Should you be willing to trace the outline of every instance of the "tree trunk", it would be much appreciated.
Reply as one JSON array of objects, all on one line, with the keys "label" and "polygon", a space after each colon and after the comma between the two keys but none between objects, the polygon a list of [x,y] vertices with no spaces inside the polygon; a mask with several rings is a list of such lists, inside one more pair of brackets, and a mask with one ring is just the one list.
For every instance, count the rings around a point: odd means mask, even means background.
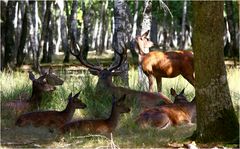
[{"label": "tree trunk", "polygon": [[22,27],[20,41],[17,54],[17,66],[19,67],[23,64],[24,58],[24,48],[26,43],[28,32],[27,27],[30,26],[26,23],[28,23],[27,16],[28,10],[29,8],[26,4],[25,9],[25,10],[22,22]]},{"label": "tree trunk", "polygon": [[69,58],[70,54],[68,48],[68,42],[67,27],[66,18],[64,14],[64,8],[68,6],[65,6],[63,5],[67,3],[63,1],[65,0],[60,0],[62,1],[58,1],[58,3],[60,11],[60,28],[62,43],[62,48],[64,52],[65,57],[64,58],[63,63],[67,63],[69,62]]},{"label": "tree trunk", "polygon": [[223,2],[192,2],[194,12],[193,16],[195,21],[194,27],[193,42],[196,82],[195,91],[196,89],[197,113],[197,124],[196,139],[201,142],[213,142],[230,141],[239,137],[239,124],[236,115],[235,115],[227,81],[226,70],[224,62],[223,48],[223,35],[224,31],[223,18]]},{"label": "tree trunk", "polygon": [[5,30],[6,26],[5,28],[6,24],[6,19],[7,7],[7,3],[2,1],[0,2],[1,4],[0,3],[1,7],[1,19],[2,21],[0,22],[1,26],[1,32],[0,43],[1,47],[0,54],[1,57],[0,62],[0,69],[2,72],[4,68],[5,54],[5,32],[4,32],[6,29]]},{"label": "tree trunk", "polygon": [[185,44],[186,38],[185,31],[186,23],[187,9],[187,0],[184,0],[183,7],[182,19],[181,34],[181,38],[179,48],[180,49],[182,50],[185,49]]},{"label": "tree trunk", "polygon": [[39,58],[40,54],[38,39],[38,21],[37,23],[38,15],[38,3],[37,1],[33,1],[31,5],[32,5],[32,9],[30,15],[31,16],[30,21],[31,28],[32,32],[30,32],[30,40],[31,46],[33,57],[33,70],[37,72],[40,72]]},{"label": "tree trunk", "polygon": [[103,21],[104,17],[104,13],[105,3],[107,2],[103,1],[101,5],[100,17],[97,36],[96,50],[96,54],[99,55],[103,54],[102,53],[101,51],[102,45],[101,46],[102,41],[102,37],[103,33],[102,35],[103,30],[103,26],[104,20]]},{"label": "tree trunk", "polygon": [[233,58],[234,60],[234,66],[236,66],[237,65],[235,57],[236,54],[237,56],[237,46],[236,41],[237,43],[235,36],[236,38],[235,27],[234,29],[235,24],[234,19],[233,6],[233,2],[231,1],[226,1],[225,4],[226,4],[225,7],[226,7],[227,19],[228,27],[230,35],[230,41],[227,51],[229,51],[229,56]]},{"label": "tree trunk", "polygon": [[135,40],[137,31],[137,27],[138,13],[139,1],[137,0],[135,0],[135,6],[134,11],[133,24],[131,37],[130,48],[133,60],[135,61],[133,62],[137,62],[138,58],[138,55],[135,49]]},{"label": "tree trunk", "polygon": [[12,1],[8,1],[6,15],[5,32],[5,50],[4,63],[4,67],[6,68],[13,69],[15,66],[15,57],[14,53],[15,49],[14,34],[14,26],[13,22],[15,15],[15,10],[16,2]]},{"label": "tree trunk", "polygon": [[71,13],[70,18],[69,35],[70,35],[71,43],[74,49],[76,49],[77,37],[77,14],[78,2],[77,0],[73,0]]},{"label": "tree trunk", "polygon": [[89,15],[91,14],[87,13],[86,12],[85,2],[83,1],[82,0],[82,4],[83,18],[83,25],[84,23],[83,32],[83,42],[82,40],[83,47],[82,45],[83,49],[83,59],[86,59],[88,54],[89,48],[89,35],[88,28],[90,28],[90,23],[89,25],[90,20],[90,16]]},{"label": "tree trunk", "polygon": [[47,50],[49,46],[49,34],[48,29],[49,31],[49,25],[51,17],[51,9],[52,1],[47,1],[47,5],[46,10],[44,17],[44,21],[42,29],[43,46],[42,51],[43,49],[43,54],[41,62],[43,63],[47,63],[48,52]]},{"label": "tree trunk", "polygon": [[[55,30],[54,21],[55,23],[54,19],[54,15],[53,17],[52,13],[50,13],[49,18],[49,22],[47,30],[48,36],[48,45],[49,43],[48,47],[47,58],[47,63],[51,63],[52,61],[52,56],[54,52],[55,46],[53,42],[54,38],[54,28]],[[50,9],[51,11],[51,8]]]},{"label": "tree trunk", "polygon": [[[113,42],[112,46],[114,50],[119,52],[120,53],[125,53],[125,51],[126,49],[123,49],[123,46],[126,48],[124,45],[125,43],[129,43],[129,39],[127,33],[126,34],[126,29],[129,24],[128,23],[127,5],[125,2],[125,0],[118,0],[114,1],[114,29]],[[119,69],[123,72],[121,75],[121,77],[125,86],[128,86],[128,64],[127,60],[123,60],[122,64]],[[115,56],[115,63],[119,62],[120,58],[116,53]]]},{"label": "tree trunk", "polygon": [[[141,29],[141,35],[146,32],[146,31],[151,30],[152,18],[152,0],[144,0],[144,5],[143,16],[143,20],[141,26],[142,26]],[[148,80],[146,76],[143,72],[140,64],[141,60],[141,56],[139,56],[139,64],[138,68],[139,80],[140,85],[142,86],[144,90],[148,90]],[[145,53],[149,53],[149,49],[145,48],[143,52]],[[148,37],[152,36],[149,33]]]}]

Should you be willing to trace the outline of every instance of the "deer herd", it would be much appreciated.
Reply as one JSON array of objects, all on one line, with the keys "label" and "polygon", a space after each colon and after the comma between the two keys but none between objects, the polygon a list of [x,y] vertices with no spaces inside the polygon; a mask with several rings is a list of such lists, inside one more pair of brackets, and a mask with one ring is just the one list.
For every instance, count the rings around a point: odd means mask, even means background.
[{"label": "deer herd", "polygon": [[[136,36],[136,47],[139,52],[139,63],[149,80],[149,91],[139,91],[124,87],[116,86],[112,81],[112,77],[116,74],[124,59],[122,54],[115,51],[120,57],[120,59],[117,64],[113,64],[107,68],[104,68],[98,65],[93,64],[82,58],[82,51],[79,45],[75,45],[76,49],[69,48],[69,50],[80,62],[84,66],[88,68],[91,74],[98,76],[98,80],[97,87],[107,91],[112,95],[112,108],[108,118],[98,119],[87,119],[71,120],[76,109],[84,109],[89,107],[79,99],[80,92],[74,95],[71,92],[68,97],[68,102],[65,109],[62,111],[42,111],[38,110],[43,97],[42,95],[46,92],[50,92],[56,90],[56,86],[64,84],[62,80],[52,73],[52,69],[49,69],[49,72],[42,75],[37,79],[35,77],[32,72],[29,72],[29,78],[32,82],[32,94],[30,98],[26,100],[16,100],[8,102],[4,104],[5,107],[16,111],[17,115],[19,115],[15,123],[16,126],[21,127],[32,125],[35,127],[43,126],[51,129],[55,129],[62,134],[69,132],[78,132],[82,134],[94,133],[97,134],[108,134],[114,131],[118,123],[121,113],[127,113],[130,111],[131,101],[135,99],[139,104],[139,108],[141,109],[141,113],[136,117],[135,122],[140,128],[151,127],[155,127],[159,129],[164,129],[171,125],[176,126],[184,123],[189,124],[196,122],[196,104],[194,98],[190,103],[184,95],[184,89],[181,93],[177,94],[175,90],[171,88],[171,95],[175,98],[174,102],[169,98],[161,93],[161,78],[164,77],[168,78],[175,77],[181,74],[188,82],[194,86],[194,78],[193,55],[191,51],[182,50],[166,52],[154,51],[145,54],[142,49],[152,47],[153,43],[147,37],[149,30],[141,36]],[[157,94],[153,92],[153,84],[154,78],[156,78],[158,90]]]}]

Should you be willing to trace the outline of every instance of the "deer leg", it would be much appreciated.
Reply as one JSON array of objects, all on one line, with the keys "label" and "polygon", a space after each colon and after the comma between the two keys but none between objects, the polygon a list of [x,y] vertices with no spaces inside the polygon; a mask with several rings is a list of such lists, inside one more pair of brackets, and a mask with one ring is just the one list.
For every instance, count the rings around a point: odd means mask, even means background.
[{"label": "deer leg", "polygon": [[157,77],[156,79],[157,83],[157,87],[159,93],[160,92],[162,91],[162,78],[161,77]]},{"label": "deer leg", "polygon": [[153,92],[153,88],[154,76],[152,75],[148,75],[149,83],[149,91],[152,92]]},{"label": "deer leg", "polygon": [[157,118],[158,119],[153,120],[153,125],[158,128],[160,129],[164,129],[171,125],[171,121],[167,115],[168,114],[162,113],[158,115]]}]

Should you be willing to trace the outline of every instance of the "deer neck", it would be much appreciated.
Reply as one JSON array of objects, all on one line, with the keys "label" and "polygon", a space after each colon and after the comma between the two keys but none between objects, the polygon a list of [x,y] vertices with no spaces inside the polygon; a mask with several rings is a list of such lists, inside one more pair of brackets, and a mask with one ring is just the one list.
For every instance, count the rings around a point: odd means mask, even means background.
[{"label": "deer neck", "polygon": [[72,118],[74,114],[75,110],[75,109],[72,105],[71,103],[68,103],[65,109],[61,112],[63,116],[64,114],[66,122],[70,121]]},{"label": "deer neck", "polygon": [[116,127],[119,119],[120,114],[116,108],[114,104],[112,107],[111,114],[109,118],[107,120],[108,125],[111,126],[111,127],[113,131]]},{"label": "deer neck", "polygon": [[38,107],[40,105],[42,98],[42,93],[43,92],[39,91],[33,89],[32,94],[29,100],[29,102],[33,104],[33,107]]}]

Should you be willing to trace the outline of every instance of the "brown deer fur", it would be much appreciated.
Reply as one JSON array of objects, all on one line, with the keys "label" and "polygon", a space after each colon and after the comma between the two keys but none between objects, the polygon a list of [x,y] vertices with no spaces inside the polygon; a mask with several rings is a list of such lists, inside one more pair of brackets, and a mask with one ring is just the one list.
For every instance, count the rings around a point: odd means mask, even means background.
[{"label": "brown deer fur", "polygon": [[82,58],[82,50],[78,51],[80,53],[76,54],[72,51],[76,51],[76,48],[75,50],[69,49],[71,52],[81,63],[82,64],[88,68],[93,75],[98,75],[99,81],[98,79],[98,84],[101,84],[101,89],[108,91],[112,94],[117,95],[115,96],[119,97],[125,94],[127,95],[127,100],[131,100],[135,98],[140,102],[140,106],[145,108],[148,107],[152,107],[157,105],[161,102],[159,101],[163,101],[166,103],[172,103],[172,101],[167,97],[160,92],[158,93],[152,93],[140,91],[133,90],[128,88],[115,86],[112,81],[112,76],[120,72],[113,72],[113,70],[117,69],[121,64],[123,60],[123,55],[116,52],[119,56],[120,54],[120,62],[119,60],[118,64],[112,65],[108,68],[102,68],[102,67],[91,64]]},{"label": "brown deer fur", "polygon": [[[35,77],[33,73],[31,72],[29,72],[29,78],[32,82],[32,92],[31,96],[27,101],[25,98],[25,100],[21,98],[21,100],[15,100],[7,102],[3,104],[4,108],[10,109],[14,111],[18,114],[23,113],[29,111],[36,110],[39,106],[42,100],[42,97],[43,93],[48,92],[54,91],[57,88],[54,86],[58,85],[62,85],[63,83],[63,81],[59,78],[58,77],[53,75],[50,71],[50,69],[49,68],[49,73],[46,73],[41,76],[37,79]],[[57,81],[51,81],[53,80],[59,80]],[[51,84],[48,82],[52,82]]]},{"label": "brown deer fur", "polygon": [[153,80],[155,77],[157,81],[158,91],[162,90],[161,89],[161,79],[162,77],[169,78],[175,77],[181,74],[186,80],[194,86],[195,82],[194,75],[194,71],[193,52],[191,51],[187,51],[181,50],[165,52],[157,51],[153,51],[146,54],[143,52],[144,48],[149,48],[153,46],[153,42],[148,39],[147,36],[149,32],[150,31],[148,31],[141,36],[137,36],[136,39],[136,47],[138,48],[139,52],[139,62],[141,66],[143,71],[148,78],[149,80],[149,91],[153,91]]},{"label": "brown deer fur", "polygon": [[161,129],[163,129],[171,125],[175,126],[184,123],[191,123],[196,121],[196,107],[195,100],[191,101],[193,102],[188,102],[183,94],[183,90],[178,96],[175,92],[175,90],[171,89],[171,92],[174,97],[175,95],[175,100],[173,104],[163,105],[158,107],[146,109],[141,113],[140,114],[136,120],[136,123],[142,127],[152,126]]},{"label": "brown deer fur", "polygon": [[82,134],[86,134],[90,133],[97,134],[108,134],[114,131],[118,123],[119,118],[120,114],[124,113],[128,113],[130,110],[125,104],[124,106],[124,102],[126,95],[124,95],[117,101],[113,100],[111,113],[108,119],[101,119],[97,120],[93,119],[94,120],[80,120],[71,122],[66,124],[62,127],[60,129],[61,132],[64,133],[69,132],[73,132],[77,131],[81,133]]},{"label": "brown deer fur", "polygon": [[68,103],[64,111],[41,111],[24,114],[20,116],[17,120],[15,124],[18,126],[23,127],[23,126],[32,125],[36,127],[40,126],[44,126],[52,128],[59,128],[67,122],[68,122],[71,120],[76,108],[82,109],[86,107],[86,105],[80,100],[78,98],[80,92],[78,93],[72,97],[72,92],[69,96],[68,99]]}]

